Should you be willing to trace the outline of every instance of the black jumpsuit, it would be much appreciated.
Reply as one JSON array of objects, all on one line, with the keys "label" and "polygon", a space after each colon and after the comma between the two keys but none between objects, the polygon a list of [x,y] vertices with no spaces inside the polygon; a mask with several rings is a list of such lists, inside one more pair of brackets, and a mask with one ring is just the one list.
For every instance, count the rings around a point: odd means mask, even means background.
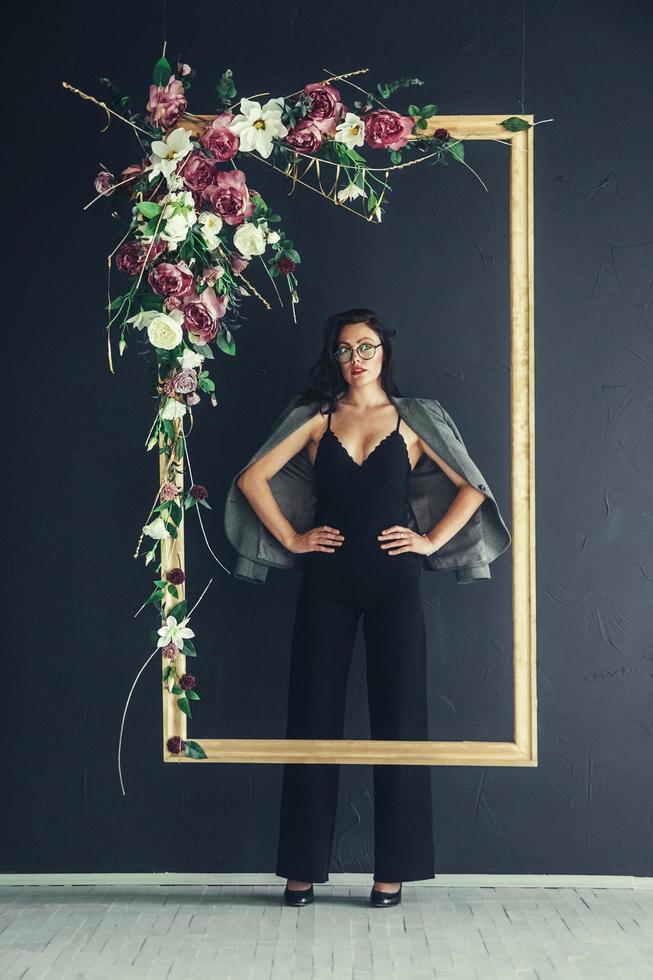
[{"label": "black jumpsuit", "polygon": [[[413,551],[390,555],[376,535],[393,524],[406,525],[408,516],[407,491],[411,468],[406,444],[397,425],[359,465],[331,429],[331,413],[318,447],[314,469],[317,500],[314,525],[327,524],[341,531],[345,539],[333,552],[306,552],[295,614],[290,667],[287,739],[341,739],[343,735],[347,682],[358,619],[363,616],[371,739],[427,740],[426,639],[420,583],[420,556]],[[430,768],[422,765],[374,764],[374,881],[420,880],[435,877]],[[276,874],[289,879],[310,882],[328,881],[337,799],[339,763],[286,763],[284,767]]]}]

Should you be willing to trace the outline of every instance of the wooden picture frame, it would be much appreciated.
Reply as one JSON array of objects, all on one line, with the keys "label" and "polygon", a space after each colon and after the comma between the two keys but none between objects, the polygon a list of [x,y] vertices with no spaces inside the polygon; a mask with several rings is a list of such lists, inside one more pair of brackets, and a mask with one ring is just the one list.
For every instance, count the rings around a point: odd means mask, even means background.
[{"label": "wooden picture frame", "polygon": [[[531,126],[518,132],[509,132],[501,124],[507,115],[460,116],[433,116],[423,136],[442,126],[455,138],[467,140],[499,140],[510,143],[510,319],[512,490],[512,578],[514,710],[513,740],[509,742],[489,741],[423,741],[263,739],[218,739],[193,736],[207,754],[205,760],[170,753],[166,744],[171,735],[187,739],[187,717],[175,704],[175,697],[163,684],[163,756],[164,762],[397,764],[481,766],[537,766],[535,494],[534,477],[534,362],[533,115],[518,115]],[[183,567],[183,521],[177,538],[161,541],[162,574],[173,565]],[[178,655],[179,673],[185,672],[186,657]],[[181,465],[176,478],[181,488],[183,477]],[[165,456],[161,456],[162,476],[165,471]]]}]

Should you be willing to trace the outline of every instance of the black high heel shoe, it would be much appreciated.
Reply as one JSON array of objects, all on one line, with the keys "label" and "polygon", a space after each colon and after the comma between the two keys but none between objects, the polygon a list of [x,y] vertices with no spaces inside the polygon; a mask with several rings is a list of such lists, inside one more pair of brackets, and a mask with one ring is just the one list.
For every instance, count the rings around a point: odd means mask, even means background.
[{"label": "black high heel shoe", "polygon": [[314,902],[314,892],[312,883],[308,889],[291,889],[286,885],[283,896],[285,903],[294,906],[302,906],[310,904]]},{"label": "black high heel shoe", "polygon": [[398,890],[392,893],[380,891],[373,887],[370,894],[370,904],[375,907],[385,907],[397,905],[401,902],[402,887],[402,883],[400,883]]}]

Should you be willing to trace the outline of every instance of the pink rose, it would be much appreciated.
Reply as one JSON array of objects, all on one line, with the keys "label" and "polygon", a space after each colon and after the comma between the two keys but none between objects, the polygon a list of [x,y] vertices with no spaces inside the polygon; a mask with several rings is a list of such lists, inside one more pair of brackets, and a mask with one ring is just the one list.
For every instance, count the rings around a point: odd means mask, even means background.
[{"label": "pink rose", "polygon": [[322,141],[322,133],[311,119],[302,119],[284,138],[284,142],[289,146],[299,151],[310,154],[316,153],[320,148]]},{"label": "pink rose", "polygon": [[233,120],[234,115],[230,113],[221,113],[214,119],[201,136],[200,142],[203,147],[213,154],[219,162],[226,162],[236,154],[240,146],[240,137],[228,128],[228,124]]},{"label": "pink rose", "polygon": [[188,394],[194,391],[197,387],[197,376],[195,370],[191,369],[185,369],[177,372],[174,377],[174,385],[175,391],[179,394]]},{"label": "pink rose", "polygon": [[149,99],[147,104],[148,120],[152,125],[166,130],[176,123],[187,107],[187,101],[185,96],[183,83],[175,78],[174,73],[165,86],[150,85]]},{"label": "pink rose", "polygon": [[392,110],[381,109],[373,111],[363,117],[365,128],[365,142],[371,147],[381,149],[385,148],[393,150],[401,149],[407,142],[415,121],[411,116],[403,116]]},{"label": "pink rose", "polygon": [[177,171],[182,177],[187,186],[191,189],[197,191],[202,191],[213,182],[215,175],[215,168],[213,163],[208,157],[201,153],[194,151],[189,154]]},{"label": "pink rose", "polygon": [[311,83],[304,86],[303,91],[305,95],[309,96],[310,106],[305,119],[310,120],[323,133],[333,134],[341,117],[344,106],[340,101],[339,91],[333,86],[327,83]]},{"label": "pink rose", "polygon": [[123,244],[118,250],[115,257],[116,266],[121,273],[130,276],[134,276],[140,274],[149,249],[148,267],[166,248],[166,242],[159,240],[150,244],[142,241],[133,241]]},{"label": "pink rose", "polygon": [[215,183],[205,189],[204,194],[208,199],[215,210],[227,224],[234,225],[240,224],[255,211],[255,207],[250,198],[243,171],[237,169],[224,172],[217,172],[215,176]]},{"label": "pink rose", "polygon": [[174,296],[179,297],[184,295],[192,289],[194,280],[194,274],[183,260],[177,263],[163,262],[152,268],[148,275],[148,281],[153,291],[159,295],[166,297]]}]

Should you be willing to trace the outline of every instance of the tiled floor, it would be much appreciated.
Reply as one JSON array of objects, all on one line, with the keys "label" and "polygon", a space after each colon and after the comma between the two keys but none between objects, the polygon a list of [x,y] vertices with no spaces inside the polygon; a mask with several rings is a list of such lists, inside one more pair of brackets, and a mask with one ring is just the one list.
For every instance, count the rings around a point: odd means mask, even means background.
[{"label": "tiled floor", "polygon": [[371,978],[530,978],[542,980],[587,977],[596,980],[653,980],[653,889],[593,888],[426,887],[404,884],[402,905],[379,910],[368,906],[369,886],[315,885],[316,903],[299,909],[282,905],[282,884],[271,886],[90,886],[0,886],[0,977],[4,980],[42,978],[81,980],[88,978],[180,978],[337,980]]}]

